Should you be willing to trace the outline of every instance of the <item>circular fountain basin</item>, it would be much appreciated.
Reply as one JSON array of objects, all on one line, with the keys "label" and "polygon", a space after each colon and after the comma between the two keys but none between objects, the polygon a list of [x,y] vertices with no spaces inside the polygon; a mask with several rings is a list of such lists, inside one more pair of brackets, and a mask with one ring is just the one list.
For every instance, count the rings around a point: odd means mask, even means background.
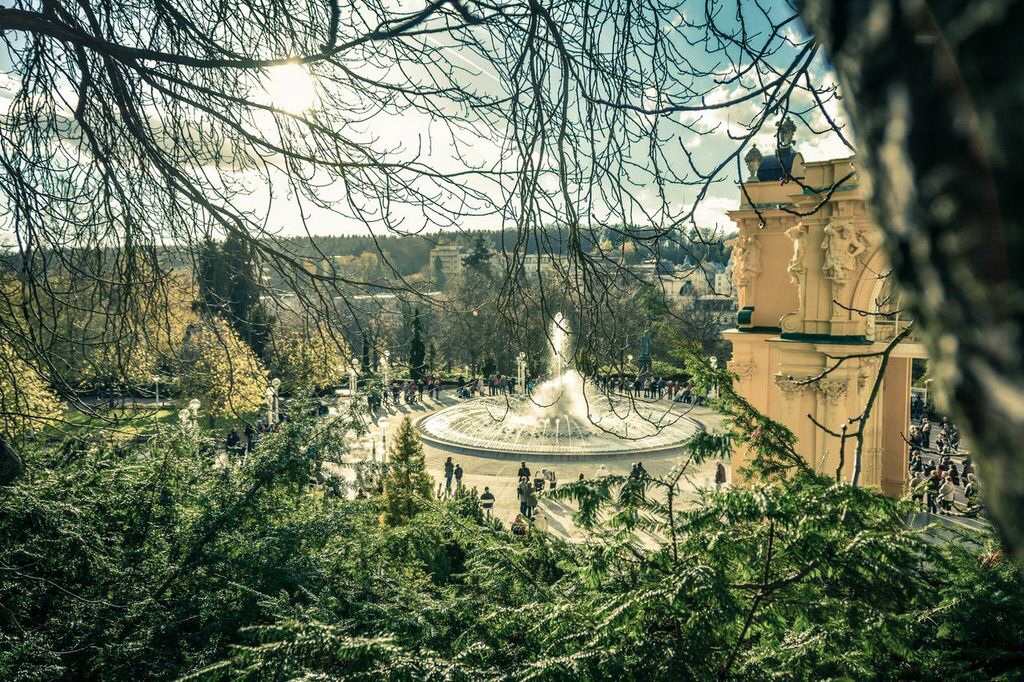
[{"label": "circular fountain basin", "polygon": [[703,427],[666,401],[651,402],[610,397],[587,391],[586,409],[561,410],[559,402],[541,406],[529,399],[515,396],[482,397],[440,410],[418,420],[417,426],[424,442],[438,448],[467,454],[517,460],[527,456],[549,459],[576,459],[648,454],[670,454],[682,450],[689,439]]}]

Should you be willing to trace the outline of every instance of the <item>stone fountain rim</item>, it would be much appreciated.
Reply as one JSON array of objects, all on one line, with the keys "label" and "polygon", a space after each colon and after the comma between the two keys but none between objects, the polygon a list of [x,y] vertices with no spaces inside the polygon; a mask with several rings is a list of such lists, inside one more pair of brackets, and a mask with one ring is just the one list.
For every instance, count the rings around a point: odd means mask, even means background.
[{"label": "stone fountain rim", "polygon": [[695,428],[695,433],[687,438],[670,444],[642,448],[626,447],[622,449],[597,451],[576,454],[541,451],[520,448],[516,449],[493,447],[485,449],[438,437],[426,431],[421,425],[427,420],[449,410],[459,407],[466,403],[459,403],[419,417],[413,422],[422,441],[430,446],[446,451],[471,456],[494,459],[522,461],[523,457],[538,460],[572,461],[608,459],[618,458],[627,455],[648,455],[671,454],[683,451],[695,434],[706,430],[705,425],[692,417],[679,414],[679,419],[691,423]]}]

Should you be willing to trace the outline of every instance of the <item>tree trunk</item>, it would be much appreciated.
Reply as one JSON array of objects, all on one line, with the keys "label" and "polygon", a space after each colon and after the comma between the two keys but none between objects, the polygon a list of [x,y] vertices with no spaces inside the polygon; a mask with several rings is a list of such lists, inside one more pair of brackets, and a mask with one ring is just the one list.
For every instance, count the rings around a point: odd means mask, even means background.
[{"label": "tree trunk", "polygon": [[1024,190],[1024,129],[1018,118],[1024,111],[1024,68],[1019,42],[1024,34],[1024,6],[1016,0],[979,0],[969,3],[927,3],[922,0],[805,0],[802,12],[807,25],[825,47],[837,71],[856,137],[859,165],[872,179],[871,211],[886,235],[885,247],[903,295],[902,306],[915,321],[931,362],[939,406],[961,425],[977,455],[986,501],[1002,538],[1018,559],[1024,559],[1024,456],[1019,448],[1024,429],[1024,372],[1022,368],[1024,300],[1024,265],[1022,259],[1022,204],[1014,194]]}]

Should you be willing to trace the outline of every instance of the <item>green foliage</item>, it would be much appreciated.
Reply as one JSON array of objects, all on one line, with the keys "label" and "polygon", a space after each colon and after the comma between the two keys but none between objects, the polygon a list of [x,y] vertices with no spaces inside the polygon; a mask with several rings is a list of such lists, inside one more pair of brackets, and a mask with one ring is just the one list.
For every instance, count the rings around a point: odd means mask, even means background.
[{"label": "green foliage", "polygon": [[[347,501],[305,487],[309,472],[336,447],[347,424],[299,418],[264,439],[245,468],[220,471],[205,443],[186,433],[166,429],[146,445],[29,452],[27,472],[14,486],[0,487],[0,679],[133,679],[600,680],[1020,679],[1024,673],[1024,590],[1015,567],[984,531],[955,540],[907,528],[903,503],[818,475],[789,452],[793,436],[733,396],[725,370],[713,371],[696,356],[687,363],[699,385],[719,385],[732,433],[699,435],[673,472],[662,478],[615,477],[560,485],[552,502],[577,504],[577,522],[590,530],[587,542],[567,543],[546,532],[516,538],[482,515],[475,490],[462,490],[452,500],[432,500],[415,431],[407,421],[394,439],[390,467],[363,467],[363,481],[385,477],[383,495]],[[736,441],[755,448],[751,486],[690,498],[680,485],[694,465],[725,456]]]},{"label": "green foliage", "polygon": [[60,417],[62,412],[61,406],[56,397],[34,368],[19,358],[10,345],[0,339],[0,437],[14,437],[26,431],[40,429],[49,424],[51,420]]},{"label": "green foliage", "polygon": [[422,444],[410,419],[406,417],[400,425],[389,452],[388,473],[384,480],[384,488],[382,521],[389,526],[399,525],[415,516],[424,506],[431,496],[433,483],[425,471],[425,458]]},{"label": "green foliage", "polygon": [[179,353],[177,370],[181,395],[190,398],[195,397],[201,399],[204,411],[211,416],[231,415],[235,416],[250,413],[263,405],[268,382],[265,369],[252,351],[221,318],[209,318],[196,323],[189,328]]},{"label": "green foliage", "polygon": [[474,240],[469,254],[463,258],[463,264],[467,267],[478,271],[486,275],[490,275],[490,262],[492,255],[482,234],[478,234]]},{"label": "green foliage", "polygon": [[222,316],[258,356],[263,356],[269,344],[274,321],[260,300],[262,289],[259,271],[251,244],[235,232],[230,232],[222,244],[209,239],[203,243],[199,253],[198,274],[200,300],[207,313]]}]

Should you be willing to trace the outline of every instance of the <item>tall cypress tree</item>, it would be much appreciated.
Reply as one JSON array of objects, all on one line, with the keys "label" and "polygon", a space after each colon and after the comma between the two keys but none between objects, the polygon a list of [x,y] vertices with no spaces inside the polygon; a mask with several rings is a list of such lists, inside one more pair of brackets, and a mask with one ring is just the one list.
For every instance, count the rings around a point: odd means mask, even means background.
[{"label": "tall cypress tree", "polygon": [[410,347],[409,356],[412,378],[418,380],[424,378],[425,345],[422,336],[422,325],[418,308],[414,312],[412,323],[412,337],[410,343]]}]

